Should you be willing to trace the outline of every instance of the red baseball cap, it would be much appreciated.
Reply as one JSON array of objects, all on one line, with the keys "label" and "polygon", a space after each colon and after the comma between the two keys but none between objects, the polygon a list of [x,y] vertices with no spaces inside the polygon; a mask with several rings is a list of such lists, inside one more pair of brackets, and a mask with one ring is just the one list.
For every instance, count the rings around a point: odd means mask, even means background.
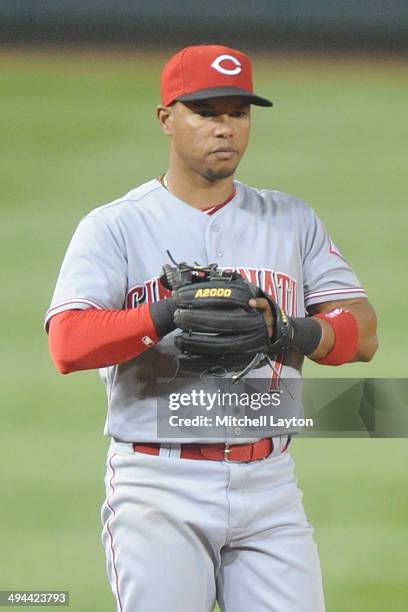
[{"label": "red baseball cap", "polygon": [[238,50],[219,45],[197,45],[184,48],[169,59],[162,70],[160,83],[162,104],[167,106],[176,101],[194,101],[217,97],[232,96],[243,96],[252,104],[268,107],[274,104],[270,101],[254,94],[253,89],[251,61],[248,56]]}]

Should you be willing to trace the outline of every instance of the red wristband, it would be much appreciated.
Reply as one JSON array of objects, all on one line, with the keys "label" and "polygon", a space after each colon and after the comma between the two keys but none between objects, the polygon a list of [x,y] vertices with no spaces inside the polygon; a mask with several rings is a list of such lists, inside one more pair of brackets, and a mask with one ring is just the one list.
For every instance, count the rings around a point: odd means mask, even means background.
[{"label": "red wristband", "polygon": [[353,314],[348,310],[341,308],[336,308],[328,312],[315,315],[314,318],[325,320],[332,327],[335,337],[335,341],[333,346],[326,356],[319,360],[315,360],[320,364],[325,365],[341,365],[348,362],[353,358],[357,351],[358,346],[359,334],[357,322]]}]

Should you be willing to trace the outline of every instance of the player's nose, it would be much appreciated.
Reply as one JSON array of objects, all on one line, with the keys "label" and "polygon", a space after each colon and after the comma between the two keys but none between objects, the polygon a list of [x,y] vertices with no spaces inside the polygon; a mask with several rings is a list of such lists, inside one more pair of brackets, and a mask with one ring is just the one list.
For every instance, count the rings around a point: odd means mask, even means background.
[{"label": "player's nose", "polygon": [[215,134],[219,137],[230,138],[233,136],[234,132],[232,118],[227,114],[220,114],[215,117],[216,121],[215,122],[216,125],[215,130]]}]

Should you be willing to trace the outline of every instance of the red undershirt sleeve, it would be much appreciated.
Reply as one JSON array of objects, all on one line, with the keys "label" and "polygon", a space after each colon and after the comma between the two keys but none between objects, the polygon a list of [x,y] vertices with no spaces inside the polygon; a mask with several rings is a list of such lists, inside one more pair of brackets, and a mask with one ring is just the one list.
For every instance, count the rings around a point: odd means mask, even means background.
[{"label": "red undershirt sleeve", "polygon": [[119,364],[130,360],[141,354],[160,340],[157,334],[150,314],[149,305],[145,304],[135,309],[121,310],[100,310],[96,309],[76,310],[67,310],[52,317],[49,324],[49,348],[51,356],[56,367],[61,373],[65,374],[80,370],[93,369]]}]

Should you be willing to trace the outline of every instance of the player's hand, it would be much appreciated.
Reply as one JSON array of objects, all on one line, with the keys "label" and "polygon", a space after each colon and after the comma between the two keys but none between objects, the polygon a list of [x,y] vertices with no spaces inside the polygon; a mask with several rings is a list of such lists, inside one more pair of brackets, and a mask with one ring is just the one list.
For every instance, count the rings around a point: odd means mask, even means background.
[{"label": "player's hand", "polygon": [[271,338],[273,335],[273,319],[272,312],[270,306],[268,302],[265,298],[254,298],[249,300],[248,304],[253,308],[261,311],[264,316],[266,325],[267,326],[268,336]]}]

